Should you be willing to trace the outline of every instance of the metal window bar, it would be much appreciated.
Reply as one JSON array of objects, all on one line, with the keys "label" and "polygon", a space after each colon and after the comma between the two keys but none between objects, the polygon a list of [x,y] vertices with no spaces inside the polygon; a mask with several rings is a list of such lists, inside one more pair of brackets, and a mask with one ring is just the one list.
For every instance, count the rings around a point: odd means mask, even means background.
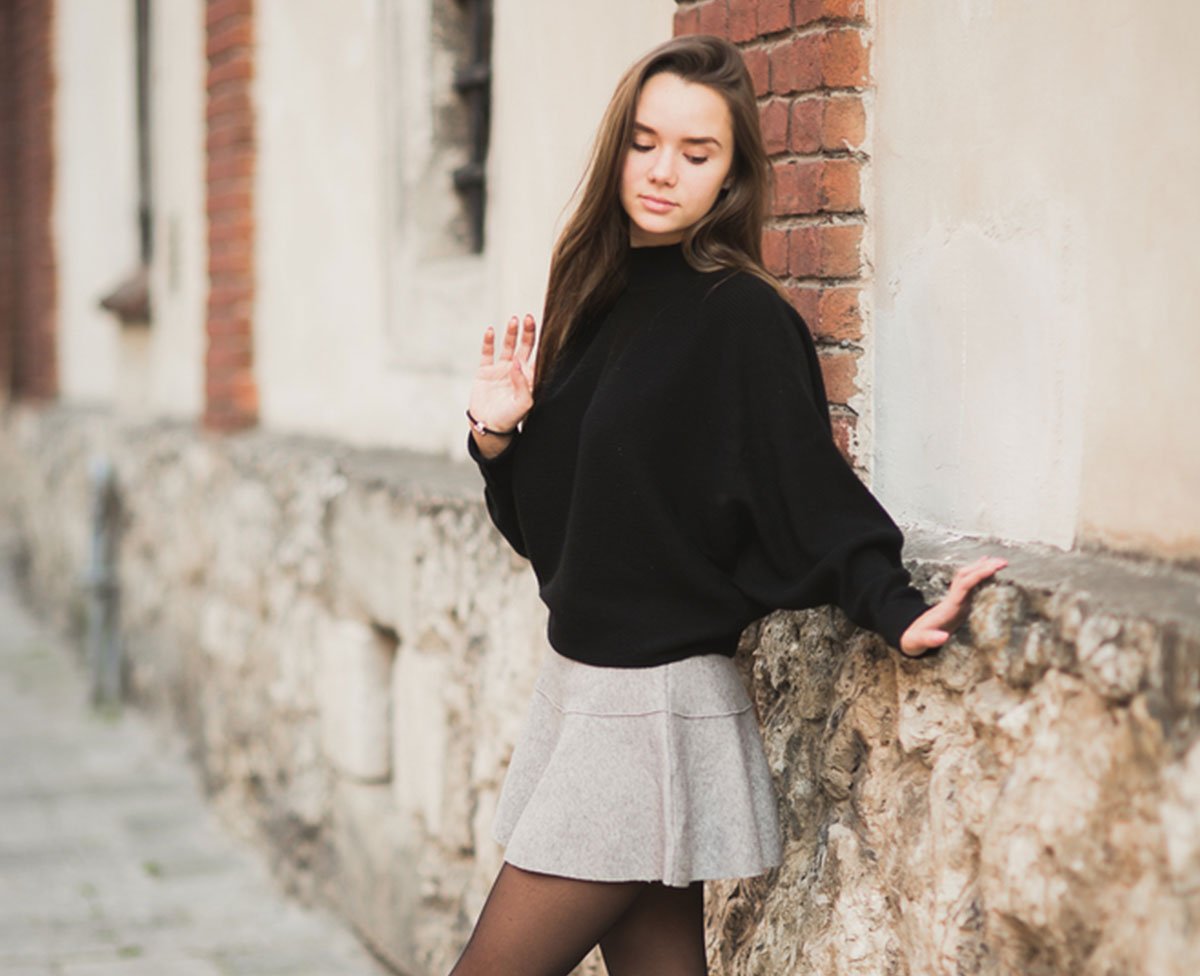
[{"label": "metal window bar", "polygon": [[470,227],[472,252],[482,251],[486,197],[485,168],[490,124],[492,0],[460,0],[467,9],[470,61],[456,72],[454,86],[457,93],[466,100],[468,107],[469,142],[470,160],[453,172],[454,189],[464,198]]}]

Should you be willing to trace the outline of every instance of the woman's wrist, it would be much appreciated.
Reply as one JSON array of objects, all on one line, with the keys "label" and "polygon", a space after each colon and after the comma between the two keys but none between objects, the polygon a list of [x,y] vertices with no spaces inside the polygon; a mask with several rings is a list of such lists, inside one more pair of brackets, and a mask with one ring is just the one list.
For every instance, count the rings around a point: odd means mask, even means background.
[{"label": "woman's wrist", "polygon": [[472,425],[471,436],[481,455],[488,460],[500,455],[509,447],[515,435],[515,430],[504,434],[490,433],[482,433]]},{"label": "woman's wrist", "polygon": [[516,432],[516,427],[508,428],[495,428],[488,425],[476,417],[469,408],[466,409],[466,415],[470,424],[474,431],[482,435],[502,436],[512,434]]}]

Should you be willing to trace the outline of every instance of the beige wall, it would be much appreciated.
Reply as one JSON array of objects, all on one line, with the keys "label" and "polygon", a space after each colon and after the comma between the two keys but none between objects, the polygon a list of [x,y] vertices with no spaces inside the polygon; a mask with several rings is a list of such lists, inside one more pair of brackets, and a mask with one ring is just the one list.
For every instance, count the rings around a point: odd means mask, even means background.
[{"label": "beige wall", "polygon": [[1200,286],[1191,268],[1200,197],[1194,174],[1200,131],[1192,121],[1200,101],[1200,63],[1192,51],[1200,26],[1200,6],[1180,0],[1150,14],[1117,2],[1014,0],[999,3],[918,1],[880,4],[875,56],[874,182],[876,487],[898,517],[969,532],[1070,545],[1077,537],[1176,555],[1200,555],[1200,447],[1189,420],[1199,412]]},{"label": "beige wall", "polygon": [[132,0],[58,0],[54,14],[55,102],[54,244],[57,258],[58,349],[60,386],[63,399],[79,402],[110,402],[117,395],[122,352],[116,320],[98,307],[98,302],[135,268],[138,258],[137,226],[134,32]]},{"label": "beige wall", "polygon": [[153,4],[151,21],[152,49],[151,119],[155,249],[150,273],[154,322],[148,336],[148,408],[157,413],[191,418],[200,416],[204,402],[205,317],[208,290],[205,200],[205,137],[206,77],[204,4],[199,2]]},{"label": "beige wall", "polygon": [[487,246],[482,257],[449,257],[428,245],[412,214],[433,209],[448,173],[429,170],[432,87],[450,67],[430,54],[428,0],[359,0],[335,5],[313,0],[262,0],[258,8],[258,102],[260,145],[256,190],[258,283],[255,349],[264,425],[277,429],[332,435],[356,442],[462,453],[466,427],[462,413],[483,327],[516,312],[540,312],[548,255],[557,220],[585,162],[587,145],[618,75],[638,54],[670,35],[674,4],[664,0],[620,0],[604,5],[572,5],[543,0],[500,0],[495,4],[494,81],[488,184]]}]

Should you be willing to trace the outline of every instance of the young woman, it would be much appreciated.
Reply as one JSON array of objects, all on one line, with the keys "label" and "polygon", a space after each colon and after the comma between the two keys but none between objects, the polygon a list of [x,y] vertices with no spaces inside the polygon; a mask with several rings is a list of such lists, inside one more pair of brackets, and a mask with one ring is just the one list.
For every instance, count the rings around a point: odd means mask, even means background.
[{"label": "young woman", "polygon": [[908,655],[940,646],[962,619],[970,590],[1004,564],[988,558],[958,572],[946,598],[930,608],[901,564],[902,535],[834,446],[820,369],[809,332],[762,264],[760,241],[770,178],[752,85],[736,48],[716,37],[690,36],[667,41],[624,75],[602,120],[580,203],[554,248],[536,362],[534,318],[510,319],[498,350],[488,328],[469,404],[469,451],[483,472],[489,516],[515,550],[530,559],[549,613],[549,653],[502,791],[494,832],[506,849],[505,862],[452,976],[566,975],[598,942],[611,976],[705,974],[702,889],[704,879],[760,875],[782,860],[776,800],[751,704],[732,659],[741,631],[771,610],[834,604]]}]

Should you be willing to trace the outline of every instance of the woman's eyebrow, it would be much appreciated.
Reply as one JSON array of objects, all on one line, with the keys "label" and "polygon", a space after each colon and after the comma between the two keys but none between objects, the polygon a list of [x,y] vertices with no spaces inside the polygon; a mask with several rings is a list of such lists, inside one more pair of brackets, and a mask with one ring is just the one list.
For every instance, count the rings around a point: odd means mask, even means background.
[{"label": "woman's eyebrow", "polygon": [[[683,137],[682,142],[690,144],[711,144],[715,146],[719,149],[721,146],[720,142],[716,138],[709,136],[703,136],[701,137]],[[636,131],[643,132],[650,135],[657,135],[657,131],[642,122],[634,121],[633,126]]]}]

